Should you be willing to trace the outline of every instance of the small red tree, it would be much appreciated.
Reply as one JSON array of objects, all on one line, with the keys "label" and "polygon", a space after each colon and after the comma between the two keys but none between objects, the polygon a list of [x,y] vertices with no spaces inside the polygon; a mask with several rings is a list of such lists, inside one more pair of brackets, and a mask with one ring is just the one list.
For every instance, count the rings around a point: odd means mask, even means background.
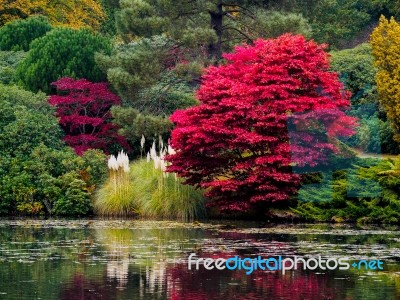
[{"label": "small red tree", "polygon": [[64,141],[70,146],[73,147],[76,153],[80,155],[89,149],[101,149],[108,152],[110,146],[117,143],[127,149],[129,147],[124,137],[117,134],[117,126],[111,123],[111,114],[110,110],[111,106],[120,104],[120,99],[108,89],[108,83],[93,83],[83,79],[76,80],[71,78],[63,78],[51,84],[57,88],[58,95],[52,95],[49,99],[50,104],[57,107],[57,115],[59,118],[59,122],[65,133]]},{"label": "small red tree", "polygon": [[[253,46],[237,46],[234,53],[224,55],[227,64],[216,67],[212,66],[207,70],[197,95],[200,105],[189,109],[176,111],[170,118],[177,125],[172,133],[171,144],[177,153],[168,157],[172,164],[168,170],[186,178],[187,184],[198,185],[208,190],[207,195],[215,200],[212,204],[218,205],[221,210],[248,210],[253,204],[287,199],[296,192],[300,181],[300,176],[292,172],[292,164],[313,166],[319,161],[326,161],[327,156],[337,150],[331,141],[333,137],[352,134],[355,121],[339,109],[349,107],[349,93],[343,93],[337,74],[329,72],[328,56],[324,51],[324,47],[302,37],[287,34],[275,39],[256,41]],[[300,130],[294,135],[297,142],[300,137],[304,143],[289,144],[288,116],[295,125],[310,125],[310,117],[318,111],[316,122],[325,128],[326,140],[321,139],[321,135]],[[293,161],[292,155],[301,159]]]}]

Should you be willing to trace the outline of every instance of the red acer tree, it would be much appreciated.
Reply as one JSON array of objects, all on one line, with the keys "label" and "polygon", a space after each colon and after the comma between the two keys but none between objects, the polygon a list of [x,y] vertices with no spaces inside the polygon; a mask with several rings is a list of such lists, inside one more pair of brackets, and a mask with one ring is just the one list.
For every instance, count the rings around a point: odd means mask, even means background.
[{"label": "red acer tree", "polygon": [[[258,40],[251,46],[247,45],[236,47],[235,53],[225,54],[226,65],[208,67],[197,95],[200,105],[184,110],[178,110],[170,118],[177,125],[172,133],[171,144],[177,153],[168,157],[171,164],[168,170],[186,178],[188,184],[200,186],[207,189],[207,195],[215,200],[210,205],[218,205],[221,210],[240,211],[248,210],[254,205],[287,199],[297,191],[301,177],[292,171],[292,166],[314,166],[319,163],[326,162],[329,155],[338,151],[333,143],[335,137],[354,134],[355,119],[346,116],[343,110],[349,107],[349,94],[343,91],[337,74],[329,72],[328,56],[324,51],[325,45],[318,45],[312,41],[306,41],[304,37],[287,34],[276,39]],[[288,118],[296,130],[290,137],[288,127]],[[291,138],[297,142],[290,145]]]},{"label": "red acer tree", "polygon": [[76,153],[80,155],[89,149],[101,149],[108,153],[111,146],[115,144],[119,144],[126,149],[130,149],[124,137],[117,134],[118,127],[111,123],[111,114],[110,110],[111,106],[120,104],[120,99],[108,89],[108,83],[92,83],[85,79],[77,80],[65,77],[51,84],[57,88],[57,95],[52,95],[49,99],[50,104],[57,107],[57,114],[61,126],[65,133],[64,141],[70,146],[73,147]]}]

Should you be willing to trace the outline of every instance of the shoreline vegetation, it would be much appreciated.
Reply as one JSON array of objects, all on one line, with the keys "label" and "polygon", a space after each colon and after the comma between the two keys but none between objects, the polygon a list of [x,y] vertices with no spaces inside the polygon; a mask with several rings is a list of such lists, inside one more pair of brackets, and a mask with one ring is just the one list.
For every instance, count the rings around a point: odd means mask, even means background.
[{"label": "shoreline vegetation", "polygon": [[259,220],[267,224],[283,223],[382,224],[400,225],[400,93],[392,87],[399,85],[400,37],[400,11],[394,3],[369,0],[332,1],[322,0],[217,2],[213,1],[178,2],[138,0],[114,1],[66,1],[67,5],[15,0],[0,5],[0,216],[38,218],[78,218],[93,217],[177,220],[193,224],[205,220]]}]

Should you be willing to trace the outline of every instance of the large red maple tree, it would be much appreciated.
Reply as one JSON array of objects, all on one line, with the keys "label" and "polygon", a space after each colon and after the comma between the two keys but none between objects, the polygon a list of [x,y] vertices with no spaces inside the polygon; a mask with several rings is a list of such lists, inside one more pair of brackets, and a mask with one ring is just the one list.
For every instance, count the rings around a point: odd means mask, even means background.
[{"label": "large red maple tree", "polygon": [[[188,184],[200,186],[207,189],[207,195],[214,200],[210,205],[216,205],[223,211],[245,211],[258,203],[285,200],[295,193],[299,187],[300,175],[293,172],[292,166],[312,166],[326,162],[329,155],[338,151],[333,142],[336,137],[343,135],[351,135],[356,122],[354,118],[346,116],[344,110],[350,106],[349,93],[343,91],[337,74],[329,71],[329,60],[324,45],[319,45],[312,41],[307,41],[303,36],[287,34],[275,39],[258,40],[252,45],[237,46],[233,53],[224,55],[227,64],[209,67],[204,76],[197,94],[200,105],[184,110],[178,110],[170,118],[177,125],[172,132],[171,143],[177,154],[169,155],[168,159],[172,164],[168,170],[186,178]],[[298,129],[292,136],[297,143],[290,144],[288,125],[288,118]],[[320,135],[322,129],[326,134]]]},{"label": "large red maple tree", "polygon": [[57,108],[56,112],[59,119],[59,123],[65,133],[64,139],[67,144],[72,147],[78,155],[82,155],[87,149],[100,149],[108,153],[112,145],[118,144],[129,151],[129,146],[124,137],[120,136],[117,132],[117,126],[111,123],[111,113],[110,108],[121,103],[120,98],[109,90],[107,83],[93,83],[85,79],[74,79],[66,77],[52,83],[53,86],[57,88],[57,95],[52,95],[49,99],[49,103]]}]

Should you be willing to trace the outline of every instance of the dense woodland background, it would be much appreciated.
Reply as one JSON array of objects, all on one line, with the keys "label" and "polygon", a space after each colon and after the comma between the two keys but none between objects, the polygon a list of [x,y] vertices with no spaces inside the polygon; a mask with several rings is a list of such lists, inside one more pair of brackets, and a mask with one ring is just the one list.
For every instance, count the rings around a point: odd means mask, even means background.
[{"label": "dense woodland background", "polygon": [[[208,211],[208,216],[226,216],[283,220],[400,223],[400,105],[399,101],[400,61],[400,8],[400,1],[355,0],[227,1],[112,0],[54,1],[3,0],[0,5],[0,213],[4,215],[81,216],[97,213],[104,215],[137,215],[145,217],[191,219],[205,216],[205,206],[214,205]],[[330,72],[337,72],[345,90],[351,91],[349,116],[358,118],[356,133],[340,143],[340,154],[331,158],[331,167],[304,174],[282,201],[250,201],[250,191],[243,193],[249,196],[245,205],[224,206],[219,200],[203,196],[204,190],[183,185],[185,179],[167,175],[163,157],[176,154],[167,144],[174,126],[170,116],[177,111],[200,105],[201,97],[195,94],[204,82],[205,70],[230,63],[222,53],[230,53],[240,44],[254,45],[256,40],[276,38],[287,33],[298,34],[325,46],[325,51],[330,53]],[[116,170],[106,168],[110,153],[116,155],[123,149],[132,161],[128,177]],[[223,169],[214,177],[221,181],[232,170]],[[201,188],[203,178],[191,183]],[[241,193],[234,190],[229,196],[233,199]],[[283,45],[277,52],[287,49]],[[301,50],[293,46],[294,53]],[[157,171],[152,167],[154,161]]]}]

